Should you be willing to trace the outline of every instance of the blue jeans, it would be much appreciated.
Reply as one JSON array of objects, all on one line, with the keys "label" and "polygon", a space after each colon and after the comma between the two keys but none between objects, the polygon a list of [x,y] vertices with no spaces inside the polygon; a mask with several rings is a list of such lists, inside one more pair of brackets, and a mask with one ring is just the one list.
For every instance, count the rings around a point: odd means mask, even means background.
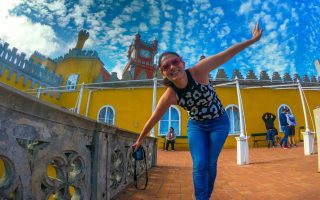
[{"label": "blue jeans", "polygon": [[287,126],[281,126],[281,130],[282,129],[284,133],[284,137],[281,139],[280,143],[281,147],[282,145],[287,146],[289,133],[289,127]]},{"label": "blue jeans", "polygon": [[193,162],[193,180],[194,184],[195,196],[197,200],[209,200],[213,189],[217,171],[217,163],[218,157],[224,144],[228,134],[229,130],[229,119],[226,113],[218,118],[212,120],[198,121],[189,119],[188,124],[188,137],[190,150]]},{"label": "blue jeans", "polygon": [[275,144],[274,138],[275,130],[273,129],[268,129],[267,132],[267,138],[268,148],[270,145],[270,140],[272,142],[272,146],[276,145]]}]

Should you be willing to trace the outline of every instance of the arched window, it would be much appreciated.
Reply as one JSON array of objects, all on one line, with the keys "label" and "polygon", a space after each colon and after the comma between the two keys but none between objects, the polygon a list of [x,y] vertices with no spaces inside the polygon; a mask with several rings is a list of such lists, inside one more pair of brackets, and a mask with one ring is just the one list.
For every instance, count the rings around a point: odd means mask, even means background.
[{"label": "arched window", "polygon": [[173,127],[176,134],[176,135],[180,135],[180,119],[181,117],[179,109],[175,106],[171,106],[161,119],[159,122],[159,135],[165,135],[168,133],[169,129],[169,127]]},{"label": "arched window", "polygon": [[292,112],[291,108],[287,105],[285,104],[281,104],[278,108],[278,113],[277,111],[278,115],[278,119],[279,127],[279,131],[283,132],[282,128],[281,130],[280,119],[280,115],[282,111],[283,108],[289,109],[290,113],[292,113]]},{"label": "arched window", "polygon": [[77,86],[78,82],[79,75],[77,74],[71,74],[68,78],[66,84],[66,90],[75,90]]},{"label": "arched window", "polygon": [[100,109],[98,116],[98,122],[100,122],[105,123],[110,125],[114,125],[115,119],[115,113],[114,108],[108,105],[104,106]]},{"label": "arched window", "polygon": [[229,105],[226,107],[226,111],[228,115],[230,124],[229,134],[231,134],[235,135],[240,134],[240,125],[239,110],[237,106],[235,105]]}]

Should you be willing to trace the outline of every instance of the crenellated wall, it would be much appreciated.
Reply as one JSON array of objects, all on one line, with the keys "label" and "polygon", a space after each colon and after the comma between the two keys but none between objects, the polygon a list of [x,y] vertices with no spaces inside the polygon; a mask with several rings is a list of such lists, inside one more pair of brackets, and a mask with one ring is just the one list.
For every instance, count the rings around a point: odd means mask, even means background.
[{"label": "crenellated wall", "polygon": [[[26,60],[26,54],[24,53],[19,54],[17,49],[14,46],[11,50],[8,43],[0,43],[0,80],[16,88],[21,89],[35,89],[40,86],[43,88],[60,86],[62,81],[62,76],[55,73],[44,66],[34,63],[32,59]],[[52,92],[50,92],[50,96],[53,96],[55,94]],[[18,86],[19,82],[21,82],[22,86]],[[55,96],[58,97],[59,95]]]},{"label": "crenellated wall", "polygon": [[11,75],[15,72],[17,73],[18,77],[25,75],[27,78],[32,80],[32,87],[37,83],[44,86],[59,86],[61,82],[61,76],[54,73],[43,66],[32,63],[32,60],[25,59],[26,54],[24,53],[18,54],[16,48],[9,49],[9,43],[0,43],[0,55],[1,71],[0,70],[1,76],[5,69],[9,69],[9,75],[6,79],[10,79]]},{"label": "crenellated wall", "polygon": [[[0,199],[32,199],[36,200],[49,199],[110,199],[119,193],[129,184],[133,183],[133,159],[131,153],[131,146],[137,138],[137,134],[114,127],[101,124],[52,105],[48,104],[0,83]],[[148,169],[156,165],[157,139],[148,137],[144,143],[147,148],[147,162]],[[138,161],[137,168],[139,174],[143,174],[144,168],[143,161]]]},{"label": "crenellated wall", "polygon": [[82,58],[93,59],[100,59],[97,52],[93,50],[82,50],[74,48],[72,49],[70,49],[68,53],[63,56],[61,56],[54,60],[57,62],[60,62],[65,59],[69,58],[73,58],[76,57],[80,59]]},{"label": "crenellated wall", "polygon": [[249,81],[260,82],[258,81],[264,82],[266,81],[279,83],[280,82],[285,82],[283,83],[292,82],[296,82],[298,78],[302,83],[309,84],[316,83],[320,83],[320,77],[318,77],[318,81],[315,75],[312,75],[310,78],[306,75],[302,75],[302,80],[298,74],[293,74],[292,78],[289,73],[285,72],[281,78],[280,74],[278,72],[274,72],[272,73],[272,77],[270,78],[266,71],[261,71],[258,78],[256,75],[253,71],[254,70],[248,70],[246,74],[246,76],[243,76],[239,70],[237,69],[233,71],[232,77],[230,80],[223,68],[219,68],[217,72],[216,77],[212,80],[215,81],[231,81],[235,79],[235,77],[239,77],[237,78]]}]

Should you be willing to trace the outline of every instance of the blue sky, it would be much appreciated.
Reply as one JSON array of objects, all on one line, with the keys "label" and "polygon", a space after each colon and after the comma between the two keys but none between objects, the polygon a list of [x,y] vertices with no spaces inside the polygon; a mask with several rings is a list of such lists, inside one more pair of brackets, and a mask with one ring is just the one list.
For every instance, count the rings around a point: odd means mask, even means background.
[{"label": "blue sky", "polygon": [[120,0],[0,0],[0,39],[30,55],[36,50],[45,55],[54,58],[64,55],[71,48],[75,46],[78,31],[82,29],[89,29],[90,37],[83,48],[96,50],[108,71],[116,71],[119,76],[127,61],[127,50],[137,32],[141,34],[142,39],[150,41],[157,37],[160,53],[167,50],[175,51],[182,55],[188,66],[194,65],[202,54],[207,55],[215,54],[238,42],[249,39],[255,22],[259,21],[264,31],[264,35],[260,42],[242,52],[223,66],[230,78],[234,69],[239,69],[244,76],[249,69],[253,70],[258,77],[261,70],[266,70],[270,75],[277,70],[281,75],[285,72],[289,72],[291,76],[295,73],[311,75],[317,74],[314,64],[315,59],[320,59],[320,30],[319,26],[320,14],[320,0],[299,0],[295,1],[275,0],[200,0],[196,1],[186,0],[134,0],[130,1]]}]

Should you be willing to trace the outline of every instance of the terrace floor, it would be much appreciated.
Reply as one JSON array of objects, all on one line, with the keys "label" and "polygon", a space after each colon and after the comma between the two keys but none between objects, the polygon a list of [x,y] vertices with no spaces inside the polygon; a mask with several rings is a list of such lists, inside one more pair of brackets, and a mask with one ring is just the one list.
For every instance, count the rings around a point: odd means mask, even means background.
[{"label": "terrace floor", "polygon": [[[213,200],[243,199],[250,200],[250,199],[259,200],[265,199],[280,200],[315,200],[320,199],[320,173],[317,172],[317,163],[318,155],[316,154],[309,156],[304,155],[303,143],[299,143],[297,148],[284,149],[280,148],[273,148],[269,149],[265,147],[254,148],[250,148],[250,164],[240,166],[236,164],[236,149],[223,149],[218,162],[218,173],[213,194],[211,198]],[[114,199],[121,200],[137,200],[141,199],[146,200],[152,199],[185,200],[194,199],[193,195],[192,170],[192,161],[189,151],[174,151],[176,152],[158,150],[158,165],[149,171],[149,183],[147,189],[143,191],[136,190],[132,185],[125,190]]]}]

